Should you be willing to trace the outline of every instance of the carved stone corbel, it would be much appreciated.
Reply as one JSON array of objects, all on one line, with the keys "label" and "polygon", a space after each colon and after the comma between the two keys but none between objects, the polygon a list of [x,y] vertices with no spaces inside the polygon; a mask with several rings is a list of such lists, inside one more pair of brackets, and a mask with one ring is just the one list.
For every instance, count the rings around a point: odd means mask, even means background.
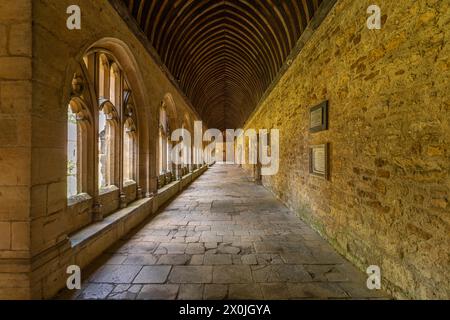
[{"label": "carved stone corbel", "polygon": [[75,72],[72,81],[72,85],[71,96],[74,97],[81,97],[84,91],[85,86],[84,82],[85,82],[83,77],[79,72]]}]

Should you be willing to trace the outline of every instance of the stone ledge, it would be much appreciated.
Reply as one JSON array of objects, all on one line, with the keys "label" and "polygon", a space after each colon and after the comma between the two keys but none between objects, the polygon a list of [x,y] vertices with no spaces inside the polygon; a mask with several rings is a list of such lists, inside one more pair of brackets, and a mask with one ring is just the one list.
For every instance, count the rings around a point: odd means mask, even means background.
[{"label": "stone ledge", "polygon": [[[198,178],[208,167],[202,167],[182,177],[182,179],[169,184],[160,189],[155,197],[140,199],[132,202],[125,208],[119,210],[107,216],[101,221],[91,224],[70,236],[69,239],[72,248],[76,249],[78,247],[82,246],[91,240],[95,241],[95,238],[113,228],[118,224],[127,219],[139,214],[141,210],[148,205],[151,207],[153,201],[156,205],[152,211],[146,215],[153,214],[160,206],[169,200],[179,192],[189,185],[189,183]],[[128,229],[125,233],[129,231]]]},{"label": "stone ledge", "polygon": [[74,263],[81,268],[86,267],[106,250],[137,226],[143,221],[155,212],[151,209],[156,198],[147,198],[133,201],[125,208],[121,209],[106,217],[102,221],[89,225],[80,231],[69,237],[71,246],[70,251],[74,258]]},{"label": "stone ledge", "polygon": [[82,269],[86,267],[102,254],[102,253],[145,220],[155,214],[162,205],[176,195],[208,169],[208,167],[204,166],[161,189],[158,192],[154,197],[137,200],[131,203],[125,208],[119,210],[106,217],[102,221],[92,224],[73,234],[57,245],[51,248],[33,259],[32,273],[33,277],[32,283],[35,288],[32,296],[36,299],[47,299],[53,297],[58,291],[64,287],[67,276],[66,269],[68,265],[73,264],[77,265]]},{"label": "stone ledge", "polygon": [[179,180],[172,182],[165,186],[159,189],[156,198],[154,205],[154,209],[155,211],[162,205],[188,186],[191,182],[197,179],[197,178],[208,169],[207,165],[202,167],[197,169],[185,175]]},{"label": "stone ledge", "polygon": [[105,218],[102,221],[94,223],[86,227],[80,231],[69,237],[71,244],[72,248],[82,244],[90,239],[100,232],[106,231],[122,220],[128,216],[136,213],[140,208],[153,200],[152,198],[146,198],[135,201],[131,203],[125,208],[121,209]]},{"label": "stone ledge", "polygon": [[102,254],[106,250],[147,219],[152,217],[162,205],[176,195],[209,168],[205,166],[185,176],[180,180],[174,182],[164,188],[160,189],[154,197],[141,199],[132,202],[127,207],[114,212],[106,217],[102,221],[91,224],[67,237],[50,248],[31,258],[31,281],[33,289],[31,295],[34,299],[51,298],[61,289],[65,286],[67,275],[66,270],[69,265],[77,265],[82,269],[86,267]]},{"label": "stone ledge", "polygon": [[78,194],[67,199],[68,203],[68,205],[66,206],[70,207],[75,206],[81,203],[92,200],[92,197],[87,193],[82,193]]}]

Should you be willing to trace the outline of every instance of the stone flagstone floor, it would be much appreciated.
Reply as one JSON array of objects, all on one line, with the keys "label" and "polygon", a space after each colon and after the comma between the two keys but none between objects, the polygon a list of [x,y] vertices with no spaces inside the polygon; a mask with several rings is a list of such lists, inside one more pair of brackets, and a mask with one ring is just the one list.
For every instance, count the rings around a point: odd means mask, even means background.
[{"label": "stone flagstone floor", "polygon": [[262,186],[255,185],[238,166],[216,164],[167,205],[158,215],[110,249],[89,267],[81,290],[74,292],[63,291],[58,298],[65,299],[282,299],[366,299],[387,297],[383,293],[366,289],[366,275],[358,270],[333,250],[331,246],[289,210]]}]

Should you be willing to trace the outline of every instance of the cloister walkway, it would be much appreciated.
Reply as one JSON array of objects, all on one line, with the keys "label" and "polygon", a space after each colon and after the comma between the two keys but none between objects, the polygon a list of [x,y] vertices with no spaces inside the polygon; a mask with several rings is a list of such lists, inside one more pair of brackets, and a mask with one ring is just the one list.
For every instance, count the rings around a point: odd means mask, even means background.
[{"label": "cloister walkway", "polygon": [[262,186],[253,184],[243,170],[234,165],[216,164],[192,184],[143,227],[110,249],[90,267],[89,275],[85,279],[81,290],[71,294],[71,298],[82,299],[247,299],[376,298],[383,297],[380,292],[368,290],[366,286],[367,275],[359,271],[333,250],[329,244],[297,217]]}]

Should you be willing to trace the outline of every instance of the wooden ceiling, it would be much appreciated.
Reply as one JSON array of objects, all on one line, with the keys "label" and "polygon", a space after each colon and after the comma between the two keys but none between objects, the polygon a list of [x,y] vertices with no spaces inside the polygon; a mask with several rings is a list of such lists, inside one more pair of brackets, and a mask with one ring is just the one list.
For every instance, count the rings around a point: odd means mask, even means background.
[{"label": "wooden ceiling", "polygon": [[323,0],[122,0],[169,70],[179,83],[180,87],[189,98],[203,120],[212,128],[238,128],[242,125],[254,109],[266,90],[272,82],[302,33]]}]

